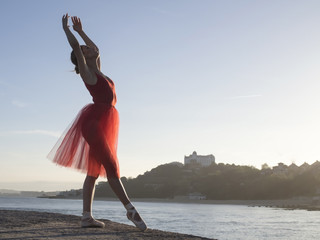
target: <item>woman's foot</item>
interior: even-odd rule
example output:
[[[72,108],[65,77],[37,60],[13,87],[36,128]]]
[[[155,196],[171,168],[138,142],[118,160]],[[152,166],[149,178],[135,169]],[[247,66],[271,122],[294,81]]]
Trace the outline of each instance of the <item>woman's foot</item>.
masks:
[[[104,223],[93,218],[91,212],[89,211],[84,211],[81,218],[81,227],[84,228],[104,228],[105,226],[105,224]]]
[[[140,229],[141,231],[145,231],[147,228],[147,227],[143,219],[142,219],[137,211],[132,204],[128,205],[125,206],[127,210],[127,218],[134,223],[136,227]]]
[[[97,220],[92,217],[83,218],[82,216],[81,221],[81,227],[84,228],[104,228],[105,226],[106,225],[102,222]]]

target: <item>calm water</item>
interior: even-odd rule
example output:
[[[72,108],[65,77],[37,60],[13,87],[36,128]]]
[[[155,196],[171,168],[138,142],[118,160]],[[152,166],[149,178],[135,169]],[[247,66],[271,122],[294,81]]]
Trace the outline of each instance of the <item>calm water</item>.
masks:
[[[238,205],[181,204],[179,203],[157,203],[133,202],[147,223],[149,228],[189,234],[222,240],[274,240],[312,240],[320,239],[320,212],[315,211],[295,210],[288,210],[259,207],[250,207]],[[30,210],[52,212],[76,215],[81,215],[82,204],[82,200],[45,199],[33,198],[0,198],[0,209]],[[108,219],[117,222],[130,224],[125,215],[126,212],[120,202],[112,201],[94,201],[93,213],[96,218]]]

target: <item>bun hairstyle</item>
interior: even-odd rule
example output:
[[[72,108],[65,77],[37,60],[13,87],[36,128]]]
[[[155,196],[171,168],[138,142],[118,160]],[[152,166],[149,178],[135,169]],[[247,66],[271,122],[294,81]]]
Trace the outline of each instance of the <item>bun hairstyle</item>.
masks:
[[[76,56],[75,55],[73,50],[71,53],[71,54],[70,58],[72,63],[75,65],[74,71],[75,69],[76,74],[77,74],[81,73],[79,71],[79,69]]]

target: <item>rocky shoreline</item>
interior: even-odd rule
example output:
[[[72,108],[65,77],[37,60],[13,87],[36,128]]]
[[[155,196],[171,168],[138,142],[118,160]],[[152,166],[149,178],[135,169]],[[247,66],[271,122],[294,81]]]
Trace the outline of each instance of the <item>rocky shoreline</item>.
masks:
[[[116,223],[109,220],[101,219],[107,227],[103,228],[80,228],[80,216],[67,215],[54,213],[27,211],[5,210],[0,210],[0,239],[61,239],[65,240],[82,239],[89,239],[128,240],[136,240],[145,239],[156,240],[160,239],[173,240],[208,240],[208,238],[201,237],[184,234],[175,233],[157,230],[149,229],[144,232],[139,231],[136,227],[124,224]]]

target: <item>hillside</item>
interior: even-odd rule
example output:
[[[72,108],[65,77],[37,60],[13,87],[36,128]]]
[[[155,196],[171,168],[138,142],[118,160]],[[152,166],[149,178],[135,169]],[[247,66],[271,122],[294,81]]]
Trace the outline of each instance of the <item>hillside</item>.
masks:
[[[313,165],[304,164],[299,167],[294,164],[287,166],[281,163],[278,166],[271,168],[266,165],[260,170],[250,166],[241,166],[226,164],[213,164],[207,167],[201,167],[197,165],[185,165],[173,163],[161,165],[135,178],[127,178],[123,177],[122,181],[130,197],[137,198],[173,198],[179,196],[187,196],[191,193],[198,193],[207,197],[207,199],[220,200],[236,200],[281,199],[302,196],[314,196],[319,194],[320,186],[320,162],[316,161]],[[107,182],[100,182],[96,187],[95,197],[115,197]]]

